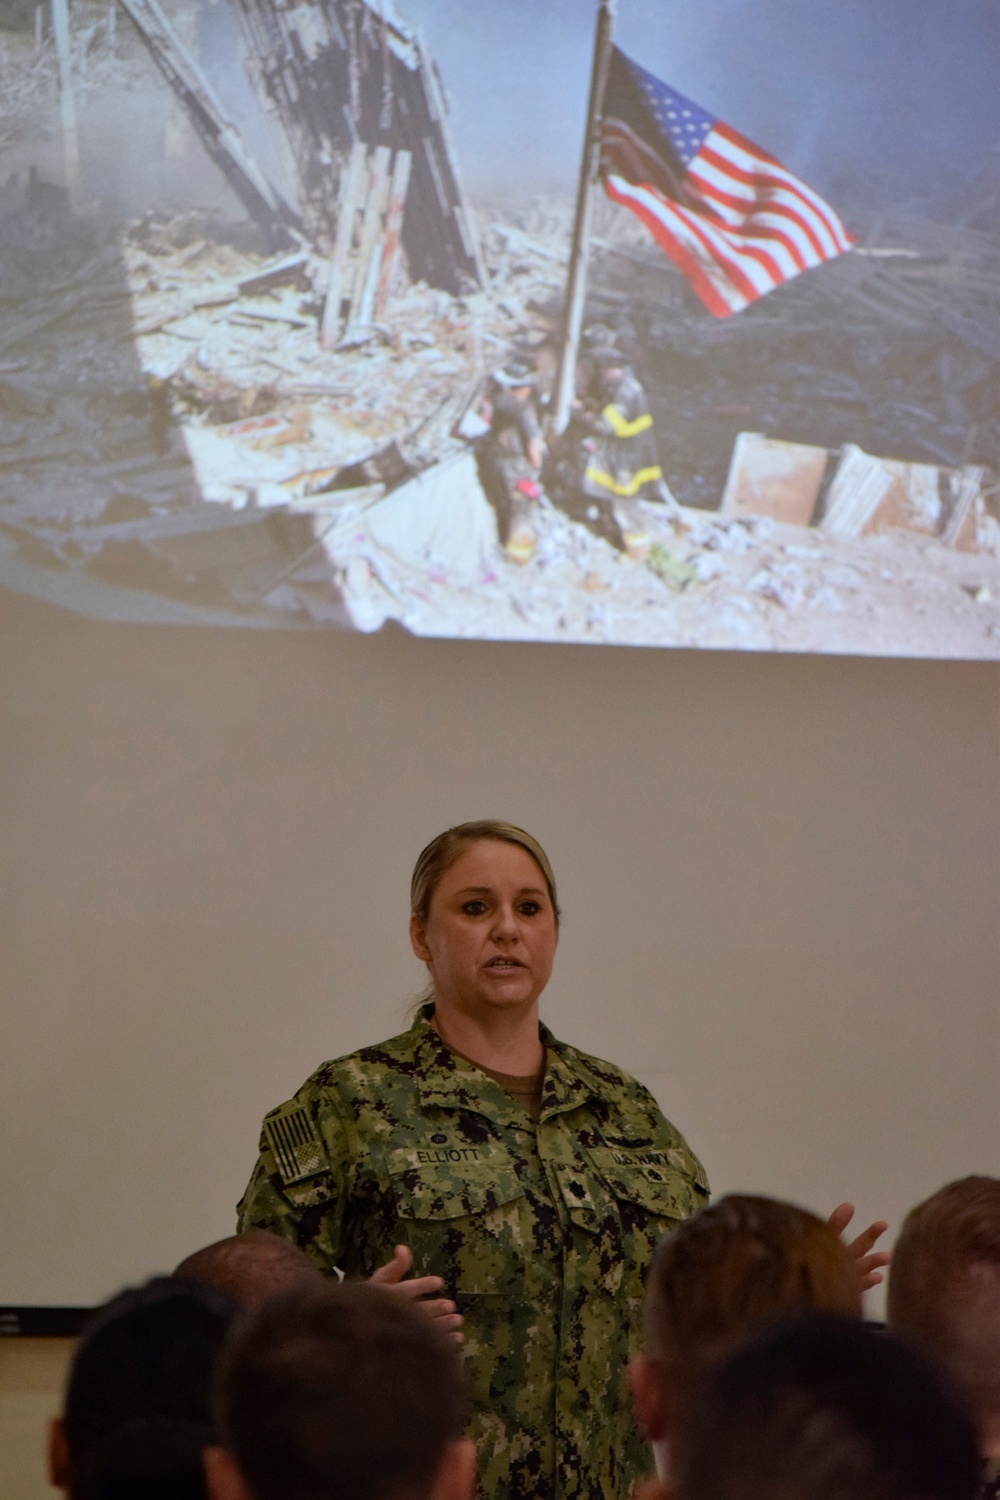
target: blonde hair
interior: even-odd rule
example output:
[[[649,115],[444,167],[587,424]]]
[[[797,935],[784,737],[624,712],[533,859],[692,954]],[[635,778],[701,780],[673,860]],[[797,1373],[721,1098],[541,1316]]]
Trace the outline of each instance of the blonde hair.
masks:
[[[646,1350],[659,1366],[669,1387],[677,1427],[670,1444],[682,1450],[692,1403],[708,1374],[742,1342],[773,1321],[811,1312],[827,1312],[860,1319],[863,1312],[857,1267],[834,1229],[811,1212],[780,1201],[753,1195],[730,1195],[701,1210],[659,1243],[649,1275],[644,1308]]]
[[[891,1329],[915,1342],[944,1364],[965,1395],[985,1430],[1000,1423],[1000,1178],[983,1175],[971,1175],[948,1184],[908,1213],[893,1250],[887,1297],[887,1319]]]
[[[424,848],[416,862],[411,881],[411,911],[422,923],[427,921],[434,892],[445,874],[467,848],[480,841],[493,841],[513,844],[525,850],[537,864],[543,876],[557,924],[560,917],[554,873],[544,849],[533,836],[517,826],[500,820],[486,819],[457,825],[442,832]]]

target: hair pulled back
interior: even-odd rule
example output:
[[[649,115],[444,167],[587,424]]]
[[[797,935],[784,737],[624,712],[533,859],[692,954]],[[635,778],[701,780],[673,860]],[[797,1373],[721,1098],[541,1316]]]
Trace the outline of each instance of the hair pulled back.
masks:
[[[525,850],[537,864],[543,876],[557,924],[560,918],[554,873],[544,849],[533,836],[515,825],[500,820],[486,819],[459,824],[446,830],[430,842],[423,850],[416,861],[411,882],[411,911],[422,923],[427,921],[434,892],[447,871],[470,846],[482,841],[492,841],[513,844]]]

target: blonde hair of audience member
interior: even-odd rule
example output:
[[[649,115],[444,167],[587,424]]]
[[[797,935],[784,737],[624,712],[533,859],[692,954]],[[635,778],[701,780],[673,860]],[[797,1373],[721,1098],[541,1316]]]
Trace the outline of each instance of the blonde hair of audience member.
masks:
[[[861,1295],[857,1264],[833,1227],[805,1209],[763,1197],[732,1194],[709,1206],[660,1242],[647,1283],[644,1313],[644,1352],[630,1362],[629,1377],[637,1422],[644,1437],[652,1444],[661,1480],[676,1471],[692,1400],[708,1372],[761,1327],[784,1317],[811,1311],[826,1311],[861,1318]]]
[[[1000,1461],[1000,1178],[978,1175],[954,1181],[911,1210],[906,1218],[895,1247],[888,1289],[887,1316],[890,1326],[941,1361],[965,1397],[979,1424],[982,1457]]]
[[[205,1451],[205,1470],[210,1500],[473,1500],[476,1482],[474,1442],[461,1436],[466,1410],[459,1350],[411,1303],[363,1283],[324,1283],[251,1308],[238,1325],[217,1369],[214,1411],[220,1444]]]

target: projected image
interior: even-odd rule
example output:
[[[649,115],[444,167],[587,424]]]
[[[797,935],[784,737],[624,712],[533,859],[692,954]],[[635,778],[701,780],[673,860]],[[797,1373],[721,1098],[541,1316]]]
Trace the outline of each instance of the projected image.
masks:
[[[451,0],[75,0],[0,0],[0,586],[106,620],[370,632],[392,625],[420,636],[970,658],[1000,658],[1000,157],[995,82],[1000,43],[987,0],[921,6],[819,3],[655,0],[507,0],[487,8]]]

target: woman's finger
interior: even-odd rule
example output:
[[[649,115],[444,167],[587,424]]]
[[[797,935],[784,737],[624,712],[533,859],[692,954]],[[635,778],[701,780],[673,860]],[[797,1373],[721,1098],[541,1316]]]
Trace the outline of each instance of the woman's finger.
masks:
[[[392,1286],[400,1283],[412,1267],[412,1253],[406,1245],[397,1245],[391,1261],[376,1269],[368,1280],[373,1284],[387,1286]]]
[[[860,1260],[868,1254],[877,1241],[889,1228],[886,1221],[875,1221],[852,1241],[847,1247],[850,1253]],[[886,1256],[886,1263],[888,1263],[889,1252],[878,1252]]]
[[[442,1278],[435,1276],[429,1276],[388,1283],[379,1283],[408,1298],[416,1300],[439,1293],[445,1287]]]
[[[838,1205],[833,1211],[827,1221],[838,1235],[842,1235],[852,1220],[855,1212],[854,1205],[849,1202],[845,1202]]]
[[[880,1273],[880,1268],[884,1267],[890,1263],[891,1259],[889,1252],[878,1252],[859,1258],[857,1268],[863,1290],[868,1290],[877,1285],[881,1284],[884,1278]]]

